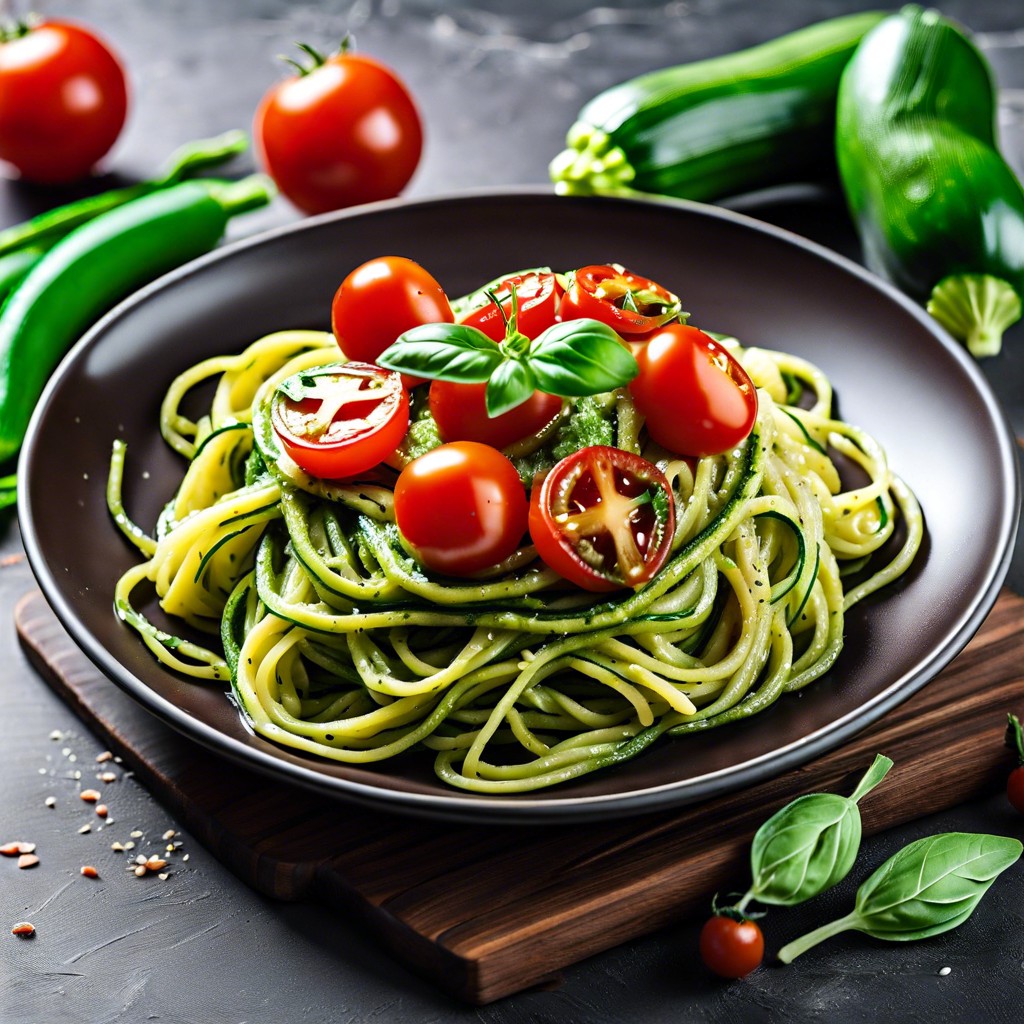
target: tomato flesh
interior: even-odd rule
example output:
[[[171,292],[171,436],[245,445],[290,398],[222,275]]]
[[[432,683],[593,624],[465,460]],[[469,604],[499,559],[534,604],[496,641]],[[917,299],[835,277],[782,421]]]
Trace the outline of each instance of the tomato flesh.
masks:
[[[373,363],[403,332],[424,324],[455,321],[443,288],[428,271],[410,259],[399,256],[386,256],[373,259],[357,267],[346,276],[333,297],[331,310],[332,330],[338,344],[348,359]]]
[[[45,21],[18,37],[0,44],[0,158],[16,167],[24,179],[43,184],[67,183],[83,178],[112,147],[124,126],[128,105],[128,90],[124,68],[106,43],[86,28],[58,21]]]
[[[471,575],[501,563],[518,549],[527,530],[528,505],[524,487],[513,464],[495,448],[476,442],[464,441],[441,445],[407,464],[400,474],[394,492],[395,519],[403,539],[421,563],[433,571],[454,576]]]
[[[654,576],[669,556],[674,528],[674,506],[670,485],[658,468],[638,455],[610,446],[586,447],[560,461],[532,492],[529,519],[530,535],[542,560],[559,575],[582,588],[596,593],[643,585]]]
[[[764,939],[760,928],[755,922],[748,920],[739,921],[724,915],[717,915],[710,918],[702,928],[699,945],[702,960],[708,968],[721,977],[729,979],[737,979],[748,975],[762,963],[764,954]]]
[[[1024,814],[1024,765],[1021,765],[1012,771],[1008,777],[1007,784],[1007,796],[1012,806],[1019,812]]]
[[[628,386],[637,408],[645,418],[647,431],[653,440],[673,453],[700,457],[728,452],[748,436],[756,419],[758,406],[756,389],[743,368],[725,347],[697,328],[681,324],[669,324],[653,335],[635,352],[641,372]]]
[[[267,91],[256,112],[253,132],[262,163],[285,197],[306,213],[317,213],[397,196],[411,179],[421,156],[423,140],[420,115],[407,88],[391,69],[367,56],[344,51],[327,58],[306,73],[280,82]]]
[[[586,318],[597,320],[610,326],[620,334],[632,338],[643,337],[679,316],[680,306],[677,296],[650,279],[632,273],[616,265],[589,265],[574,272],[560,304],[559,317],[563,320]]]
[[[351,362],[302,372],[289,380],[302,379],[287,392],[290,382],[285,382],[274,395],[270,417],[276,434],[287,455],[311,476],[327,479],[349,478],[373,468],[393,453],[404,437],[409,425],[409,399],[398,374],[370,364]]]
[[[504,311],[504,318],[496,303],[490,301],[466,314],[460,322],[477,328],[497,343],[502,341],[506,334],[505,319],[511,316],[512,308],[511,290],[515,286],[517,306],[517,329],[532,340],[556,322],[563,292],[555,273],[530,273],[505,278],[494,291]]]

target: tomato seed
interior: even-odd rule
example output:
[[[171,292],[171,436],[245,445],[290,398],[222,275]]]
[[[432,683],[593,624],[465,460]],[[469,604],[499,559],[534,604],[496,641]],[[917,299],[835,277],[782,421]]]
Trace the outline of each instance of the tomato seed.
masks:
[[[34,936],[35,932],[34,925],[26,921],[16,923],[11,930],[13,935],[23,938],[28,938]]]

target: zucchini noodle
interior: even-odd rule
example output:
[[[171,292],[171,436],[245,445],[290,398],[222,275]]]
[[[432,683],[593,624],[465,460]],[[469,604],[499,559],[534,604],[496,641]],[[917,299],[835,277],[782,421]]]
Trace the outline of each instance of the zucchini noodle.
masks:
[[[723,338],[758,386],[759,410],[753,431],[734,451],[689,463],[649,442],[626,391],[609,404],[617,444],[656,462],[671,485],[677,510],[671,557],[647,585],[608,596],[568,587],[526,546],[490,573],[456,581],[426,572],[403,548],[392,514],[393,473],[376,471],[357,483],[324,482],[308,476],[277,448],[267,411],[275,387],[293,373],[339,359],[333,337],[317,331],[286,331],[258,340],[239,355],[211,358],[181,373],[168,390],[159,415],[163,437],[189,464],[151,536],[130,520],[120,499],[126,447],[115,442],[107,498],[115,522],[144,559],[121,577],[115,591],[115,610],[166,666],[197,679],[224,680],[255,733],[281,745],[329,760],[366,765],[416,749],[433,751],[436,775],[454,787],[482,793],[516,793],[560,783],[633,757],[659,738],[715,728],[763,711],[783,694],[808,685],[832,667],[842,648],[844,616],[851,606],[902,575],[923,540],[923,518],[912,492],[890,471],[883,448],[865,432],[832,416],[832,388],[821,370],[791,355],[741,346]],[[139,589],[157,598],[162,612],[213,638],[208,646],[171,635],[148,620],[132,602]],[[216,386],[207,412],[194,422],[181,409],[187,394],[208,381]]]

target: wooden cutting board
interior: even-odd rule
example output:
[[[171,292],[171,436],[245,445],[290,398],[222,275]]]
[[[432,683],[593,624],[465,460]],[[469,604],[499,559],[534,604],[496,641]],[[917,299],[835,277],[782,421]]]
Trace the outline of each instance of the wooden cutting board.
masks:
[[[897,762],[885,784],[865,798],[862,810],[866,834],[990,793],[1005,777],[1013,758],[1003,742],[1007,711],[1024,712],[1024,599],[1004,591],[977,636],[947,670],[920,692],[841,748],[779,778],[693,807],[605,824],[537,827],[469,827],[376,813],[271,781],[217,757],[170,729],[103,677],[70,640],[38,591],[25,596],[15,613],[19,634],[33,664],[94,731],[201,842],[248,883],[273,898],[331,902],[365,923],[395,957],[448,991],[479,1005],[545,981],[560,969],[611,946],[685,918],[706,914],[713,893],[746,888],[750,836],[771,812],[801,793],[822,790],[848,791],[878,751]]]

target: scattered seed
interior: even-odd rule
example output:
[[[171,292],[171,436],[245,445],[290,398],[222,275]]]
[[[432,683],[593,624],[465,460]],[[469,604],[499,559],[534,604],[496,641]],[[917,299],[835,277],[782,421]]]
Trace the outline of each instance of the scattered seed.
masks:
[[[103,804],[96,804],[95,812],[99,817],[103,818],[107,818],[109,813],[107,805]]]
[[[31,853],[25,853],[19,856],[17,865],[19,869],[26,869],[31,868],[39,864],[40,860],[39,857]]]
[[[163,872],[158,874],[158,878],[163,881],[166,881],[169,877],[169,872]]]
[[[105,751],[96,756],[96,763],[103,763],[109,761],[113,759],[113,754],[109,751]]]
[[[174,838],[177,834],[175,830],[169,829],[163,834],[162,839],[166,841]]]
[[[951,972],[952,969],[947,966],[942,968],[937,972],[941,976],[948,976]]]
[[[167,861],[153,856],[152,856],[145,862],[147,869],[154,871],[159,871],[167,866]]]
[[[134,849],[136,844],[132,841],[129,841],[124,844],[123,849],[127,851]]]
[[[139,865],[134,868],[134,874],[138,877],[144,877],[147,873],[147,869],[145,865]]]
[[[190,856],[187,852],[183,857],[182,860],[184,861],[188,861]]]
[[[116,852],[123,852],[126,848],[119,842],[116,841],[111,845],[111,849]]]
[[[174,845],[169,843],[165,848],[165,852],[170,853],[174,853],[176,849]]]
[[[53,741],[59,741],[63,739],[63,733],[59,730],[54,730],[50,733],[49,738]]]
[[[73,763],[77,761],[77,757],[78,756],[73,753],[72,753],[67,756],[68,761]]]
[[[138,854],[134,859],[135,864],[140,865],[146,865],[147,857],[143,854]]]
[[[98,871],[93,865],[85,865],[80,868],[80,872],[83,876],[95,879],[100,877]]]
[[[92,832],[92,826],[90,823],[86,823],[78,829],[78,834],[84,834]]]
[[[133,830],[130,834],[132,838],[140,838],[143,836],[143,832],[140,830]]]
[[[24,854],[30,854],[34,852],[36,848],[35,844],[22,841],[14,841],[6,844],[0,847],[0,854],[7,856],[16,856]]]
[[[71,747],[64,747],[61,752],[63,756],[68,757],[72,752]]]
[[[102,782],[109,783],[117,781],[118,776],[113,771],[107,771],[100,774],[98,777]]]
[[[86,802],[95,803],[100,799],[101,794],[97,790],[91,789],[86,789],[81,791],[80,795],[80,799]]]
[[[46,807],[51,808],[55,808],[57,802],[55,796],[48,796],[44,802]]]
[[[35,935],[35,928],[33,924],[26,921],[15,923],[11,930],[12,934],[21,938],[29,938]]]

